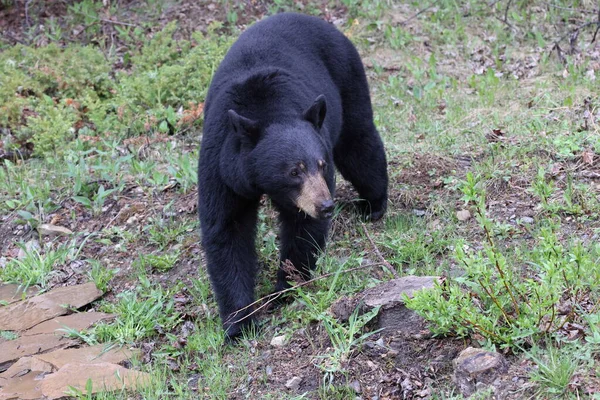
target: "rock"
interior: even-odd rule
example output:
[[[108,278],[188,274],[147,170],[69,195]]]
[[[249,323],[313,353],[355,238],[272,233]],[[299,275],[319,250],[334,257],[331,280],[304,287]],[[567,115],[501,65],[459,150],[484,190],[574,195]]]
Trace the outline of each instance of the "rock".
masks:
[[[520,222],[523,224],[532,224],[534,223],[534,219],[530,217],[526,216],[520,218]]]
[[[426,212],[425,210],[415,209],[412,210],[413,215],[420,217],[425,216]]]
[[[469,347],[460,353],[458,357],[453,361],[454,369],[454,374],[453,379],[461,393],[465,396],[469,396],[476,392],[479,388],[486,387],[492,384],[495,380],[508,371],[508,365],[506,360],[501,354],[480,349]]]
[[[33,250],[37,250],[38,251],[40,250],[40,246],[38,241],[34,239],[32,239],[25,244],[24,248],[19,248],[19,250],[17,256],[18,259],[22,259],[25,258],[27,253]]]
[[[74,233],[69,229],[61,226],[50,224],[42,224],[37,227],[37,229],[40,235],[45,236],[68,236]]]
[[[45,333],[65,334],[65,329],[70,329],[78,331],[84,330],[101,321],[108,321],[114,319],[116,315],[97,312],[83,312],[55,318],[41,323],[23,332],[21,336],[27,336]]]
[[[330,311],[332,315],[343,322],[347,321],[357,307],[361,307],[359,313],[365,313],[381,305],[377,319],[377,327],[389,332],[400,331],[408,335],[415,335],[426,329],[425,321],[413,311],[405,307],[403,299],[404,294],[411,298],[417,290],[430,289],[439,281],[439,277],[431,276],[407,276],[388,281],[366,290],[351,298],[342,297],[331,306]]]
[[[279,335],[281,336],[277,336],[273,337],[270,343],[271,346],[279,348],[285,346],[286,342],[286,336],[284,335]]]
[[[44,374],[43,372],[29,371],[23,375],[3,380],[0,380],[0,400],[37,400],[42,398],[43,396],[39,386],[40,380]]]
[[[0,302],[5,302],[5,304],[10,304],[21,300],[35,294],[39,290],[34,287],[29,287],[23,293],[23,287],[19,285],[13,284],[0,284]]]
[[[298,390],[301,382],[302,382],[302,378],[297,376],[295,376],[287,381],[285,384],[285,386],[286,388],[291,390],[296,391]]]
[[[69,309],[64,306],[66,305],[72,308],[77,309],[93,301],[102,296],[102,292],[96,288],[95,284],[90,282],[85,284],[72,286],[61,287],[41,295],[32,297],[26,300],[11,304],[4,307],[0,307],[0,326],[2,330],[21,331],[32,327],[42,322],[68,313]]]
[[[63,349],[47,353],[34,356],[35,358],[50,364],[56,369],[60,369],[67,364],[79,363],[88,365],[102,363],[106,362],[114,364],[119,364],[136,356],[139,356],[141,352],[137,350],[132,351],[125,348],[114,347],[110,348],[105,345],[100,344],[94,346],[71,349]]]
[[[42,372],[53,372],[53,366],[40,360],[36,360],[33,356],[28,356],[21,358],[13,364],[5,371],[0,374],[0,378],[9,379],[19,377],[25,375],[31,371]]]
[[[65,397],[65,393],[69,391],[73,388],[81,391],[87,395],[86,385],[89,379],[92,381],[92,393],[97,393],[101,391],[111,391],[120,390],[127,388],[134,390],[147,386],[151,380],[151,376],[146,373],[127,369],[118,365],[109,363],[88,364],[72,363],[64,366],[56,372],[45,377],[41,382],[40,386],[43,395],[50,400]]]
[[[456,215],[458,220],[461,221],[466,221],[471,218],[471,213],[467,210],[461,210],[456,213]]]
[[[17,360],[22,357],[33,355],[59,348],[75,345],[76,341],[52,334],[42,334],[40,335],[22,337],[12,340],[0,343],[0,371],[4,371]]]
[[[357,380],[353,380],[349,385],[349,386],[355,393],[360,394],[362,391],[362,389],[359,381]]]

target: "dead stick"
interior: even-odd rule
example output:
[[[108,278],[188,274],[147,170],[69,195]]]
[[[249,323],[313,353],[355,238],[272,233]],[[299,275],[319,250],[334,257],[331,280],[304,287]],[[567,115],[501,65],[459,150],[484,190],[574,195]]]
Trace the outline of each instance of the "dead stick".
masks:
[[[243,311],[265,300],[268,300],[266,302],[245,316],[230,323],[237,323],[251,316],[275,300],[281,295],[285,293],[307,285],[316,281],[322,279],[341,273],[347,273],[383,265],[382,263],[370,263],[372,264],[367,264],[341,271],[327,273],[303,282],[297,284],[291,287],[278,292],[272,293],[259,299],[248,305],[232,313],[228,320]]]
[[[399,278],[399,277],[393,266],[385,259],[372,238],[369,233],[368,229],[364,223],[361,223],[363,227],[365,233],[372,246],[374,251],[381,261],[382,265],[385,266],[389,273],[390,272],[394,277],[395,278]]]

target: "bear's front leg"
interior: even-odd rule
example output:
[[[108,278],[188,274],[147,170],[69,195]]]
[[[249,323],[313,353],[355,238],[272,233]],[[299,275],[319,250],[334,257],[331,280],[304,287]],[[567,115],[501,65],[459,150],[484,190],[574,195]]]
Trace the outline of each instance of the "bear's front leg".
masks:
[[[203,235],[203,245],[207,260],[207,267],[228,341],[240,335],[244,329],[252,324],[253,319],[249,314],[253,311],[252,307],[245,308],[254,301],[254,292],[257,270],[257,257],[255,249],[255,235],[258,203],[241,208],[236,207],[220,209],[221,212],[216,212],[209,215],[201,215],[201,220]],[[224,206],[231,206],[231,202],[225,202]]]
[[[288,280],[288,274],[282,266],[288,260],[293,264],[304,280],[310,279],[310,271],[314,270],[317,259],[320,253],[325,250],[326,239],[330,225],[331,219],[315,219],[308,216],[303,212],[298,212],[293,214],[282,212],[280,215],[281,224],[280,235],[280,245],[281,249],[280,266],[277,276],[276,292],[283,290],[290,287]]]

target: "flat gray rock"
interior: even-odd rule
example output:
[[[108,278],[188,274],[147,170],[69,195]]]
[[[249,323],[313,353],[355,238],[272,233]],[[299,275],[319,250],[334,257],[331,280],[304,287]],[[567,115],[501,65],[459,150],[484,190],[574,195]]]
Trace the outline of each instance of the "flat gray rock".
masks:
[[[408,309],[404,304],[404,296],[413,297],[416,291],[433,288],[440,278],[435,276],[406,276],[385,282],[364,291],[352,297],[342,297],[330,307],[330,311],[335,318],[346,322],[358,306],[360,314],[365,313],[380,305],[377,321],[377,327],[388,332],[400,331],[408,335],[415,335],[426,329],[426,322],[413,311]]]

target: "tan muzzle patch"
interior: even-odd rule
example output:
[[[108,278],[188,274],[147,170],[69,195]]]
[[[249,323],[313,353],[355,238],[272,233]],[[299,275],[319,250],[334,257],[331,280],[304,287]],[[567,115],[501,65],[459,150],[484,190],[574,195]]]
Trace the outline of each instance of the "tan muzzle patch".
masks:
[[[319,207],[324,201],[331,200],[331,194],[325,180],[319,173],[308,176],[303,185],[299,195],[296,200],[297,207],[313,218],[318,218],[319,214]]]

